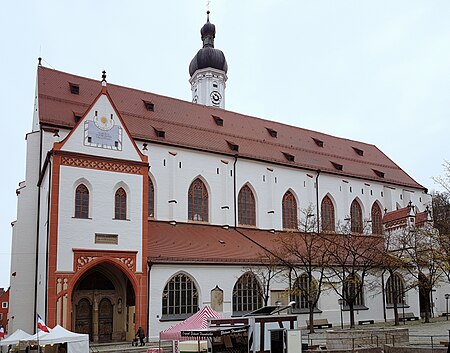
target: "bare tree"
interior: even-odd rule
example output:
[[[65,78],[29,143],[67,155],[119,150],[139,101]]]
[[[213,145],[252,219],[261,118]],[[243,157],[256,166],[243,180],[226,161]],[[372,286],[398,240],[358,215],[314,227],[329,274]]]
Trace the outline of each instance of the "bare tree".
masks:
[[[438,237],[442,253],[441,269],[445,274],[449,282],[450,280],[450,193],[442,192],[443,193],[435,192],[432,196],[433,225],[439,233]]]
[[[299,225],[300,231],[284,233],[277,238],[277,247],[283,260],[281,264],[286,267],[289,274],[289,293],[292,301],[294,296],[304,301],[304,305],[309,309],[309,332],[314,333],[314,313],[325,279],[324,272],[328,263],[324,240],[322,236],[313,231],[316,221],[311,207],[302,211],[303,216]],[[301,273],[301,277],[307,280],[300,285],[292,286],[292,273],[299,282]],[[301,309],[301,304],[297,299],[294,308]]]
[[[353,234],[337,234],[324,237],[326,243],[328,267],[328,282],[339,284],[332,287],[339,296],[343,299],[350,312],[350,327],[355,327],[355,306],[358,302],[363,292],[363,288],[378,285],[380,284],[376,281],[368,282],[368,275],[380,270],[384,257],[384,237],[373,235]]]
[[[424,298],[422,312],[424,313],[425,323],[429,322],[431,310],[431,294],[433,289],[442,279],[443,275],[442,266],[442,262],[445,256],[440,241],[438,232],[429,224],[425,224],[419,227],[413,226],[406,228],[397,234],[397,251],[401,256],[404,262],[409,265],[404,268],[414,280],[413,285],[418,287],[420,295]]]
[[[448,161],[444,161],[443,165],[444,169],[444,175],[442,176],[434,177],[433,180],[442,186],[446,191],[446,192],[450,193],[450,162]]]

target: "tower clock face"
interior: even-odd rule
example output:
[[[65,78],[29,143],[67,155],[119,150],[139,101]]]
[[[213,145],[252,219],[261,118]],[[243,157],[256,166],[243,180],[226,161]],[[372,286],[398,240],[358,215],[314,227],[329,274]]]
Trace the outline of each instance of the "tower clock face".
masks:
[[[221,94],[217,91],[212,91],[210,95],[211,101],[213,104],[217,105],[221,103],[222,98]]]

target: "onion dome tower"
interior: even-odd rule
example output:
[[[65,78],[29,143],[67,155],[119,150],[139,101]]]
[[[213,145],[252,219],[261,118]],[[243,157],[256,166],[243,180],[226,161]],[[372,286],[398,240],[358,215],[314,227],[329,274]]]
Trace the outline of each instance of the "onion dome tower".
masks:
[[[225,108],[225,90],[227,78],[227,72],[228,68],[225,56],[221,50],[214,48],[214,40],[216,31],[214,24],[210,23],[209,18],[210,11],[207,11],[207,21],[200,30],[203,47],[199,50],[190,63],[189,68],[190,80],[192,95],[192,102],[221,108]]]

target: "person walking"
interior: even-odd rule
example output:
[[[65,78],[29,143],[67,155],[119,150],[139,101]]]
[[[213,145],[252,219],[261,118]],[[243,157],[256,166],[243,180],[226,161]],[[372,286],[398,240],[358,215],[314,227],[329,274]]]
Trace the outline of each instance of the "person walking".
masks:
[[[138,337],[140,342],[140,346],[144,346],[145,344],[144,340],[145,336],[145,334],[143,329],[140,325],[136,334],[136,337]]]

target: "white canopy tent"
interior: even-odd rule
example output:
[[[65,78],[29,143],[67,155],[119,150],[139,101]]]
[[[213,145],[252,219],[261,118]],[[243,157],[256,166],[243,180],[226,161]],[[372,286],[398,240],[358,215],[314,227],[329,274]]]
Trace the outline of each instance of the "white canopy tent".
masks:
[[[0,346],[4,346],[15,345],[19,344],[19,341],[23,340],[31,336],[31,335],[26,332],[21,330],[22,329],[19,329],[17,330],[6,338],[2,340],[0,340]]]
[[[69,331],[59,325],[57,325],[48,333],[39,332],[39,336],[36,334],[27,338],[20,340],[20,344],[24,342],[31,344],[48,345],[67,343],[67,353],[89,353],[89,336],[86,334],[80,334]]]

